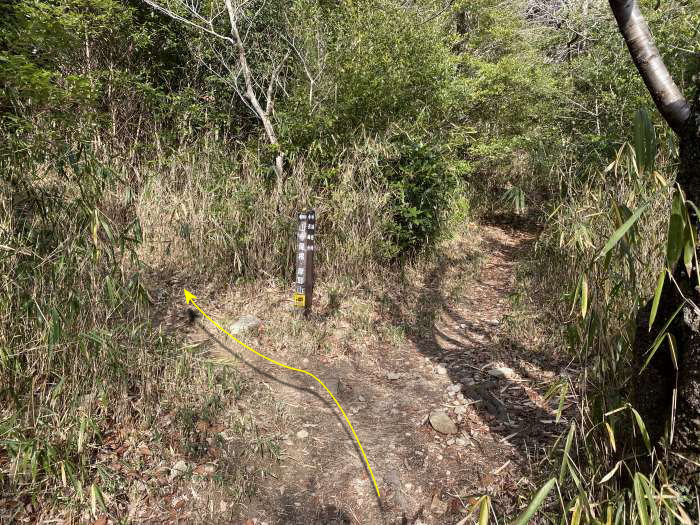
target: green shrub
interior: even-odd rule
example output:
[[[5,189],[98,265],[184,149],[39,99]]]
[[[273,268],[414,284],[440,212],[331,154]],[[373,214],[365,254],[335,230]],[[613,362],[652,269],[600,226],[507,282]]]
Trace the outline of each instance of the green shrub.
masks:
[[[445,31],[444,17],[437,17],[427,20],[431,2],[404,3],[391,0],[362,0],[319,11],[309,6],[313,27],[299,31],[299,40],[313,59],[304,64],[314,79],[313,86],[306,75],[298,75],[289,98],[281,102],[277,115],[287,148],[294,152],[302,150],[329,161],[346,146],[364,136],[381,137],[394,124],[412,122],[419,118],[426,123],[437,124],[449,101],[450,87],[455,78],[457,62],[450,48],[453,38],[450,31]],[[315,47],[322,44],[324,51],[320,57]]]
[[[396,255],[412,254],[427,246],[436,239],[450,211],[448,207],[457,184],[456,178],[450,171],[448,163],[445,159],[447,152],[437,145],[424,143],[403,133],[392,140],[393,154],[383,161],[382,170],[383,176],[387,181],[392,194],[391,211],[393,218],[391,233],[392,249]]]

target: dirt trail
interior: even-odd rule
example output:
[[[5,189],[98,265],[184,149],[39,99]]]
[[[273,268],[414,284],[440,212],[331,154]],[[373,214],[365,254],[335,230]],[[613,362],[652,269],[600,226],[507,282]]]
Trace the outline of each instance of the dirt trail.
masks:
[[[415,313],[420,322],[408,327],[401,308],[385,297],[384,320],[402,327],[406,336],[402,344],[383,346],[321,362],[299,349],[288,348],[274,358],[312,371],[332,389],[350,418],[367,454],[381,492],[379,501],[357,446],[331,399],[312,379],[265,362],[217,335],[217,342],[255,367],[242,366],[240,371],[266,384],[288,411],[288,428],[278,466],[261,488],[246,513],[258,523],[310,524],[315,523],[471,523],[464,510],[482,494],[491,494],[498,514],[520,509],[530,487],[531,457],[562,428],[554,423],[554,406],[540,397],[559,369],[513,339],[508,328],[518,262],[533,243],[533,235],[492,226],[478,226],[441,259],[419,289]],[[456,434],[440,434],[428,421],[431,412],[443,410],[457,426]],[[480,271],[476,271],[475,244],[481,256]]]

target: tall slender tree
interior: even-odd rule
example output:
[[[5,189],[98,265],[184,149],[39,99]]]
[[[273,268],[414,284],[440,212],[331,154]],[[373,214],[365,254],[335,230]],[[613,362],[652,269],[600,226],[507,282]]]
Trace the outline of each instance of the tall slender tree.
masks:
[[[679,263],[673,271],[674,286],[665,286],[660,301],[657,317],[663,320],[670,318],[682,303],[682,309],[667,330],[674,336],[677,346],[677,360],[668,352],[657,351],[649,365],[637,376],[634,397],[635,404],[646,421],[654,442],[666,435],[668,462],[678,482],[697,487],[700,483],[700,307],[700,283],[694,282],[692,276],[697,271]],[[631,57],[654,102],[663,118],[679,139],[680,164],[676,180],[678,186],[688,200],[700,206],[700,113],[697,93],[693,102],[687,100],[671,76],[655,44],[649,28],[636,0],[608,0]],[[647,304],[638,317],[635,353],[638,365],[643,363],[644,356],[659,333],[659,328],[649,331],[647,327],[652,305]],[[696,213],[689,213],[691,227],[697,232],[700,221]]]
[[[246,19],[245,8],[251,9],[249,2],[229,0],[207,2],[203,3],[186,0],[141,0],[154,9],[207,35],[215,41],[223,42],[232,47],[234,59],[221,53],[215,53],[227,74],[220,76],[222,81],[231,85],[242,100],[261,122],[267,138],[275,153],[274,169],[279,183],[284,182],[284,156],[273,121],[274,96],[283,66],[291,51],[286,53],[268,74],[269,78],[265,90],[261,89],[264,79],[256,78],[249,61],[244,35],[250,30],[251,23],[249,19],[247,28],[240,29],[241,21]],[[226,15],[229,23],[228,32],[223,31],[220,19]],[[242,77],[243,81],[242,86],[238,80]]]

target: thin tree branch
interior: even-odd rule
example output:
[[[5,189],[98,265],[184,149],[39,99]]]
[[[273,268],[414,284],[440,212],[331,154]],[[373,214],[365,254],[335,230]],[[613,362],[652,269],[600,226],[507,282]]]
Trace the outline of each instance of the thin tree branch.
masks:
[[[212,46],[214,53],[228,72],[234,78],[232,84],[234,90],[241,99],[261,121],[269,142],[276,150],[274,170],[282,184],[284,180],[283,154],[280,150],[274,127],[270,118],[274,106],[273,95],[274,87],[278,79],[280,71],[290,52],[272,72],[266,92],[267,98],[263,109],[256,94],[255,88],[257,81],[253,76],[247,60],[245,46],[238,29],[237,20],[239,13],[243,13],[242,8],[252,0],[246,0],[235,9],[231,0],[224,0],[225,9],[215,10],[212,5],[210,11],[211,18],[207,19],[200,12],[200,6],[197,1],[187,0],[179,0],[179,4],[184,8],[195,21],[189,19],[179,14],[155,0],[142,0],[149,6],[173,19],[226,42],[234,47],[237,52],[239,69],[234,73],[221,53]],[[215,30],[213,24],[214,20],[224,12],[228,12],[231,36],[222,35]],[[244,90],[239,89],[238,81],[239,75],[243,75]],[[205,67],[215,74],[211,66],[203,61]],[[262,9],[262,5],[257,11],[256,16]]]
[[[238,59],[244,79],[246,90],[246,95],[258,116],[262,122],[270,144],[278,149],[275,160],[275,172],[280,179],[284,178],[283,163],[283,155],[279,149],[279,145],[274,128],[268,114],[262,108],[253,88],[253,83],[252,74],[248,64],[245,49],[238,30],[236,17],[236,13],[230,0],[225,0],[225,4],[228,11],[232,35],[238,50]]]
[[[178,21],[202,31],[223,40],[233,44],[233,42],[231,38],[220,34],[213,30],[207,27],[199,25],[185,18],[171,10],[161,5],[153,0],[142,0],[154,9]]]
[[[274,103],[273,102],[273,92],[274,86],[277,81],[280,72],[284,64],[288,58],[290,54],[289,50],[285,56],[278,65],[273,71],[271,75],[266,95],[266,105],[265,112],[267,116],[271,115]]]

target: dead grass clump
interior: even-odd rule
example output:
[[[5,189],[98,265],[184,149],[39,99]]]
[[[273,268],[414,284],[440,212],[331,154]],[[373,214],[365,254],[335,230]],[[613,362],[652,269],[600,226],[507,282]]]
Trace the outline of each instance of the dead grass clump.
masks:
[[[174,157],[170,169],[149,174],[136,210],[146,239],[139,251],[141,259],[151,267],[196,275],[227,275],[227,279],[262,276],[289,277],[293,271],[294,235],[298,212],[314,207],[319,218],[317,265],[324,278],[342,276],[352,279],[365,275],[387,259],[387,224],[392,220],[387,205],[390,195],[372,174],[372,161],[357,151],[338,166],[332,188],[321,189],[314,183],[318,168],[299,159],[290,168],[290,175],[283,181],[271,181],[257,157],[242,152],[235,162],[219,158]]]
[[[227,404],[261,395],[253,389],[242,389],[238,375],[230,373],[217,378],[214,368],[204,366],[189,352],[183,352],[177,341],[151,326],[149,300],[137,254],[141,233],[124,200],[124,183],[118,174],[84,153],[59,159],[53,167],[16,161],[0,167],[6,176],[0,188],[0,471],[0,521],[62,519],[68,522],[90,522],[103,513],[115,519],[134,514],[147,496],[152,518],[167,516],[182,484],[171,476],[173,466],[180,460],[187,461],[195,475],[204,462],[216,463],[217,484],[235,491],[224,498],[231,511],[255,489],[255,474],[222,464],[221,453],[235,442],[238,457],[260,457],[260,449],[274,458],[274,434],[256,430],[254,421],[231,419]],[[204,437],[202,421],[216,429]]]

